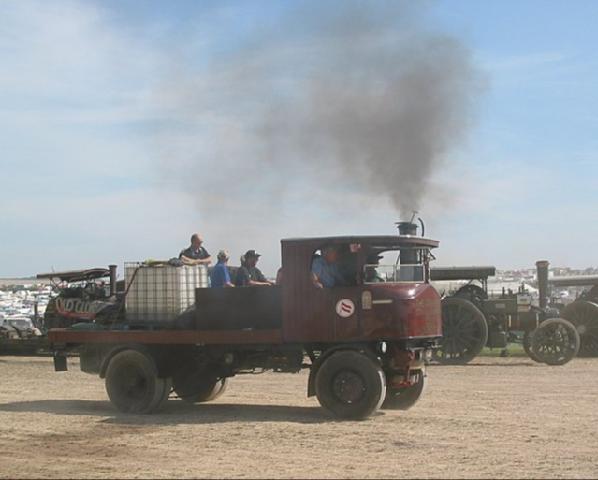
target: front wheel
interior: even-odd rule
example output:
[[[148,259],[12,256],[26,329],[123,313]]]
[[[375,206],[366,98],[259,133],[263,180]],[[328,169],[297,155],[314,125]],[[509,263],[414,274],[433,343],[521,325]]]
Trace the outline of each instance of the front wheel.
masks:
[[[385,397],[386,391],[385,376],[380,366],[366,355],[355,351],[340,351],[333,354],[325,360],[317,372],[315,382],[316,395],[321,405],[335,416],[345,419],[364,419],[379,409]]]
[[[150,356],[136,350],[126,350],[116,354],[110,361],[106,374],[106,390],[111,401],[122,413],[148,414],[159,410],[168,398],[171,388],[171,380],[167,378],[159,378],[156,364]]]
[[[542,322],[538,328],[533,332],[531,340],[531,349],[534,354],[540,361],[550,365],[562,365],[568,362],[576,356],[580,347],[580,337],[574,325],[569,321],[559,318],[553,318]]]
[[[415,379],[411,385],[406,387],[401,387],[395,388],[387,384],[387,388],[386,397],[381,407],[382,409],[397,410],[406,410],[412,407],[419,400],[426,388],[427,382],[427,377],[424,371],[419,371],[416,375]]]

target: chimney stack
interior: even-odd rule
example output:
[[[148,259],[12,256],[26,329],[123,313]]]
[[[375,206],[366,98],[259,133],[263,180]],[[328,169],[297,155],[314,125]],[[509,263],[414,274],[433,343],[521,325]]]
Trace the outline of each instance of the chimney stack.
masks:
[[[109,265],[110,277],[110,296],[114,296],[116,293],[117,274],[116,273],[117,269],[117,265]]]
[[[539,293],[539,307],[544,310],[547,306],[548,300],[548,272],[549,262],[544,260],[536,261],[537,275],[537,281]]]

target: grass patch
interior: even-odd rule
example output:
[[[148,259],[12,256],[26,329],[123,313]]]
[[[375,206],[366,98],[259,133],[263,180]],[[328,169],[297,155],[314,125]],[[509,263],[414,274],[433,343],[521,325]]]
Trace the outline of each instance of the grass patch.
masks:
[[[499,357],[503,356],[512,357],[528,357],[528,356],[520,343],[508,343],[506,349],[506,355],[502,355],[503,348],[496,348],[492,349],[485,347],[479,355],[479,356],[490,357]]]

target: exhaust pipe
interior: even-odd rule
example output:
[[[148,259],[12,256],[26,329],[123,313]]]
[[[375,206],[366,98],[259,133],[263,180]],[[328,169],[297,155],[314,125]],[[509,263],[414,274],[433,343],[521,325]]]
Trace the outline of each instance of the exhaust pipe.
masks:
[[[401,250],[399,259],[401,265],[413,265],[420,264],[421,260],[419,257],[420,250],[415,248],[405,248]],[[416,211],[410,221],[395,222],[399,231],[399,236],[418,236],[417,233],[418,225],[414,222],[416,213]],[[422,237],[424,232],[424,224],[422,218],[417,218],[422,228]]]
[[[401,235],[408,235],[415,236],[417,235],[417,231],[418,225],[412,222],[408,221],[404,221],[402,222],[397,222],[396,224],[398,228],[400,236]]]

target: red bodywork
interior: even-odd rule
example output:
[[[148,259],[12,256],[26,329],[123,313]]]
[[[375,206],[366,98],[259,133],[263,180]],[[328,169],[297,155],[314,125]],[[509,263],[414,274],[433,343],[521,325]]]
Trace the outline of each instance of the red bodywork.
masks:
[[[364,247],[361,255],[355,255],[359,271],[364,264],[369,245],[397,247],[399,237],[343,237],[291,240],[282,240],[283,276],[283,338],[288,343],[317,342],[343,342],[359,340],[403,340],[421,338],[440,337],[442,327],[440,297],[434,288],[428,283],[367,283],[359,282],[357,286],[320,289],[314,286],[311,276],[311,262],[314,251],[328,244],[358,243]],[[345,319],[336,313],[337,302],[350,299],[355,308],[355,313]],[[371,308],[364,304],[364,294],[371,294]],[[430,247],[436,246],[437,242],[430,241]]]

